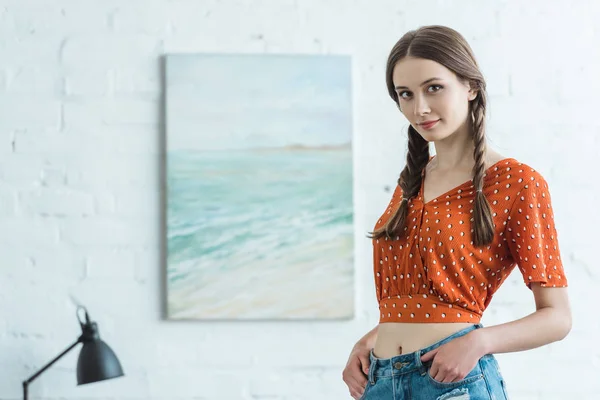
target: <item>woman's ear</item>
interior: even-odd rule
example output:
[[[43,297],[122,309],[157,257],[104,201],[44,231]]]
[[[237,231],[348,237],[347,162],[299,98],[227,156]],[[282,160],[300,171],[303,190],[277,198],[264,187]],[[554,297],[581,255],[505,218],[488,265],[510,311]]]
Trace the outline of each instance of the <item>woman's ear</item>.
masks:
[[[469,89],[468,92],[468,101],[472,101],[473,100],[477,97],[478,93],[478,91],[477,86],[470,82],[468,82],[467,85]]]

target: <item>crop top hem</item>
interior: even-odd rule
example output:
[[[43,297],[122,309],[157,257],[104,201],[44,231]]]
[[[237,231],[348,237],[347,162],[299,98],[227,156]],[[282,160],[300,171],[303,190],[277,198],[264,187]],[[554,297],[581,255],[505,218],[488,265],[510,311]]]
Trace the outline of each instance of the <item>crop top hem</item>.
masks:
[[[380,323],[392,322],[405,323],[454,323],[459,322],[480,323],[481,315],[458,305],[439,301],[437,297],[421,294],[415,294],[413,295],[406,295],[384,298],[379,301],[380,319]]]

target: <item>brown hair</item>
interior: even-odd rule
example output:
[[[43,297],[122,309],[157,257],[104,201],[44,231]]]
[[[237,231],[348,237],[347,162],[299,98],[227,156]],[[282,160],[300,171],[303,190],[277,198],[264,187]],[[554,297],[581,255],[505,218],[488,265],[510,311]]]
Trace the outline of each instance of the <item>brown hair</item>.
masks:
[[[435,61],[454,72],[459,80],[470,83],[471,87],[477,89],[477,97],[469,103],[469,127],[475,147],[474,154],[473,182],[476,192],[472,220],[472,242],[477,247],[490,244],[493,240],[495,230],[490,206],[482,191],[485,170],[484,161],[486,149],[485,126],[485,117],[487,101],[485,81],[470,47],[462,35],[448,26],[430,25],[407,32],[393,47],[387,60],[386,79],[389,95],[399,107],[398,98],[392,78],[395,65],[402,59],[407,56]],[[400,235],[404,230],[408,209],[408,201],[419,193],[422,182],[422,173],[429,160],[429,143],[409,124],[408,133],[408,149],[405,166],[397,181],[407,201],[402,201],[384,226],[370,233],[373,240],[385,236],[389,238]]]

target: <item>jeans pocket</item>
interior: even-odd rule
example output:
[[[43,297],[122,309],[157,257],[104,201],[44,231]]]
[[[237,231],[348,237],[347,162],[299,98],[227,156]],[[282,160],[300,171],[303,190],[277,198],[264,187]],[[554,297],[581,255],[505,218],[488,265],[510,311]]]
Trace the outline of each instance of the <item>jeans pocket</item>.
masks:
[[[373,386],[374,385],[370,383],[372,382],[367,381],[365,389],[362,395],[359,399],[359,400],[363,400],[365,399],[368,392],[371,386]]]
[[[478,381],[484,378],[484,376],[478,364],[474,369],[461,380],[453,382],[441,382],[436,380],[431,376],[430,371],[430,366],[426,371],[427,379],[432,386],[439,388],[449,389],[456,388],[463,386],[469,385]]]

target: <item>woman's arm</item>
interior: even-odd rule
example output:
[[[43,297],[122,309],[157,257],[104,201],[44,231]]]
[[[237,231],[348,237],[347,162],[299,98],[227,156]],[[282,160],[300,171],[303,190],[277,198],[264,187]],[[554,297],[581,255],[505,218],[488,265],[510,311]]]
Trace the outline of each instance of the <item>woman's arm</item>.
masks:
[[[569,302],[566,288],[541,287],[539,283],[532,283],[531,287],[534,294],[536,305],[536,311],[526,317],[510,322],[480,329],[470,332],[479,336],[479,341],[482,345],[483,354],[505,353],[522,351],[535,348],[564,339],[571,330],[572,320]]]

